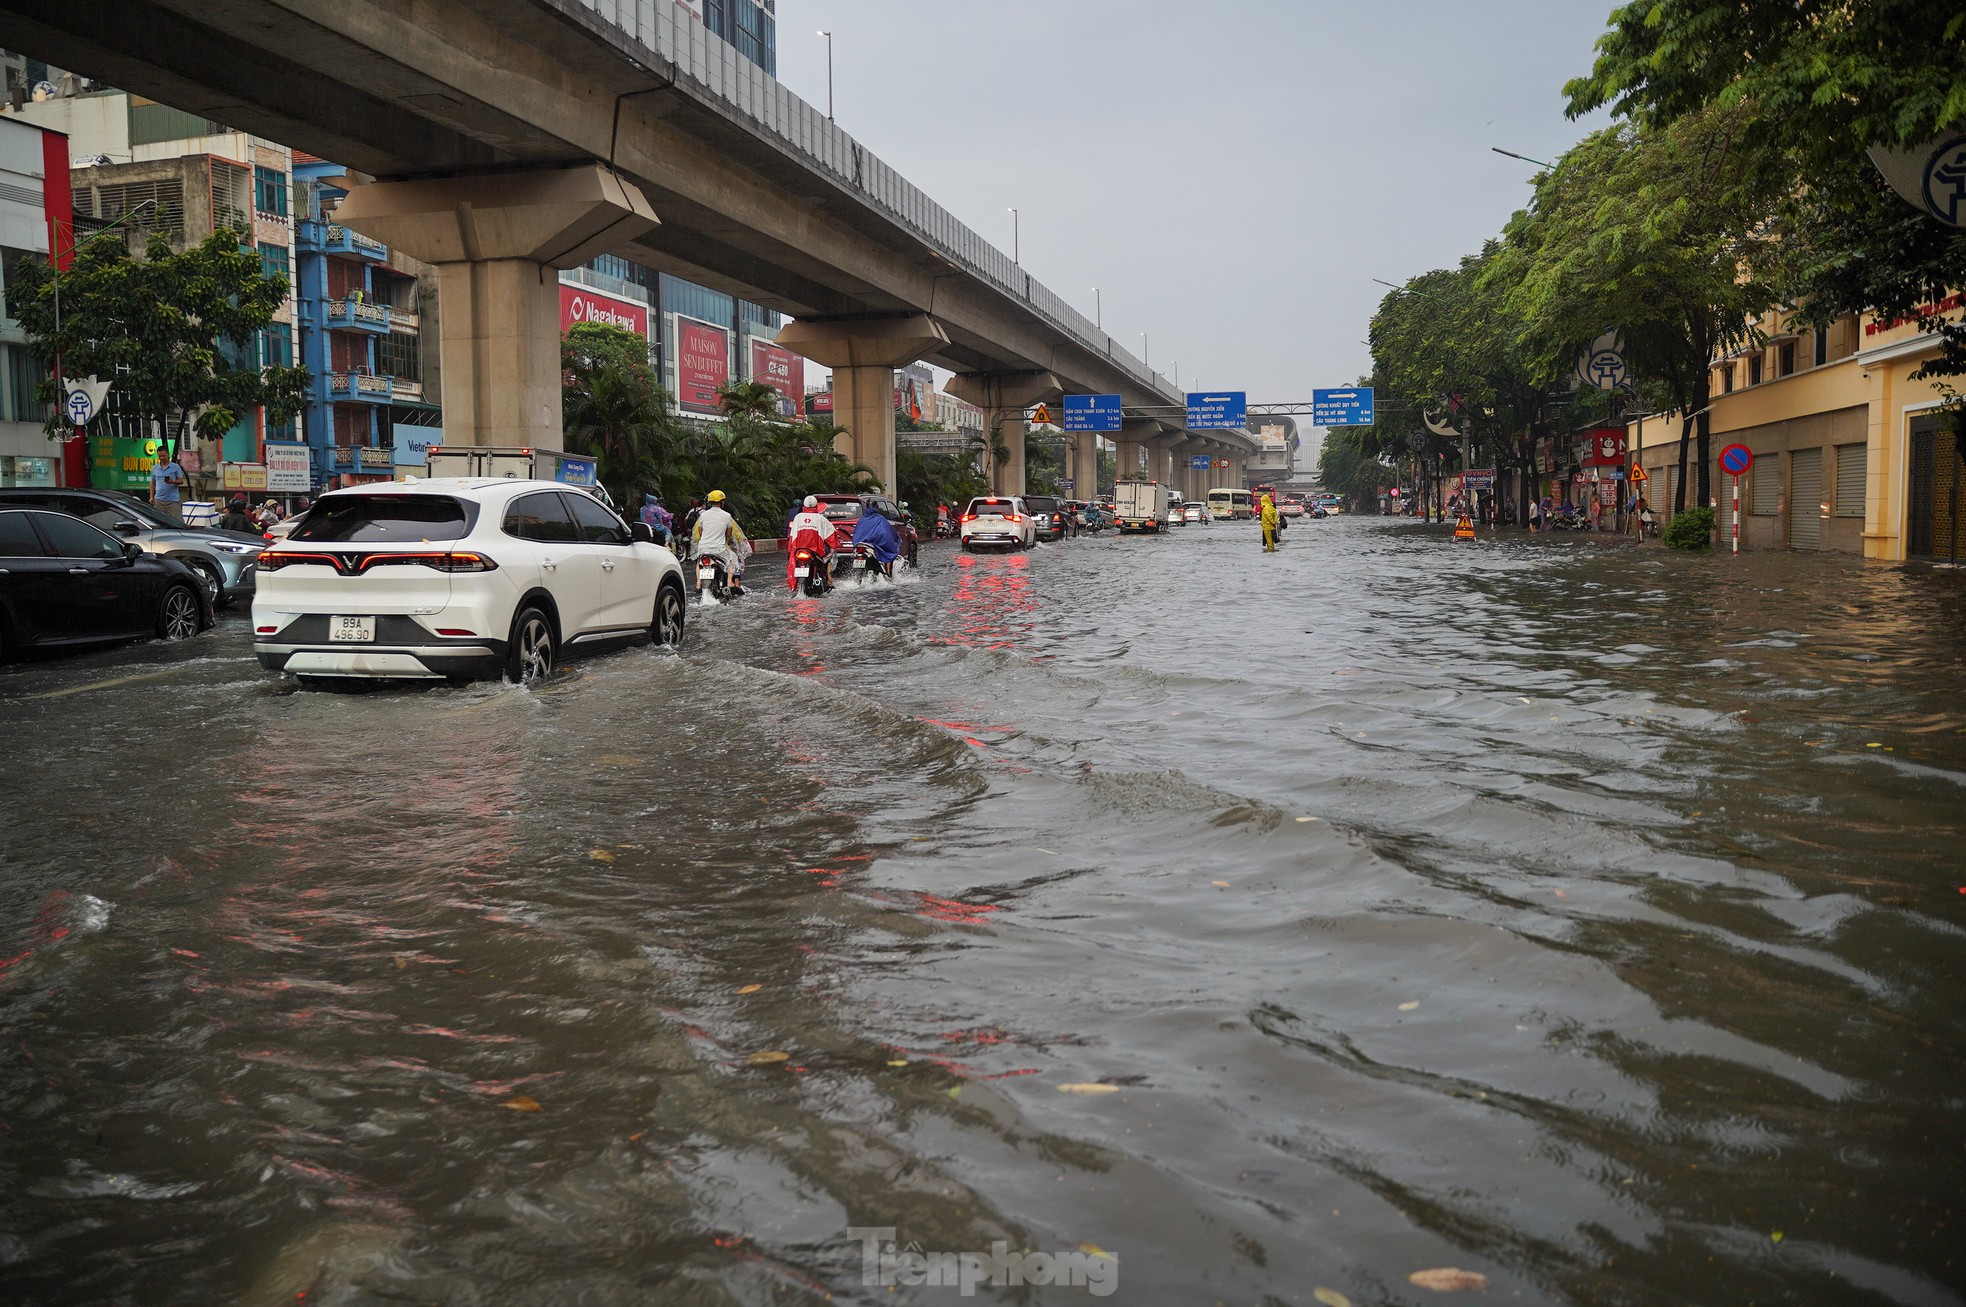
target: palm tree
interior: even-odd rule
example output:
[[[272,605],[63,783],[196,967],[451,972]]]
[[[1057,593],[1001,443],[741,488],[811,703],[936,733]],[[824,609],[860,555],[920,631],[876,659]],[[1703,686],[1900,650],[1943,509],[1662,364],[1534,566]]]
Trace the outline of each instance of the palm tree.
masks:
[[[563,391],[563,424],[568,451],[596,455],[601,478],[618,503],[630,505],[643,486],[657,481],[661,467],[675,451],[675,433],[667,411],[666,396],[648,383],[646,376],[604,361]]]
[[[733,381],[720,386],[717,391],[718,405],[728,419],[750,418],[760,420],[778,419],[781,415],[781,397],[778,391],[765,383]]]

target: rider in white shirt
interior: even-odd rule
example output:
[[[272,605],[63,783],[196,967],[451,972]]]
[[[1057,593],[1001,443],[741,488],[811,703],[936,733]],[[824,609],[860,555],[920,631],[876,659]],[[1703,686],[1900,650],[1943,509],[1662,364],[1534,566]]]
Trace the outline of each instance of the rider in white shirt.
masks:
[[[707,505],[696,518],[692,532],[695,555],[700,558],[718,557],[724,562],[733,591],[742,591],[742,547],[747,543],[742,529],[724,506],[725,495],[720,489],[709,492]]]

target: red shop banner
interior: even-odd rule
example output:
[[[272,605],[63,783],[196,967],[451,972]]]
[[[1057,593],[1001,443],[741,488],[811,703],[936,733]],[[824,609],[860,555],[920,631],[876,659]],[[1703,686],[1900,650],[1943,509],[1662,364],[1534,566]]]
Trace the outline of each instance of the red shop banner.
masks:
[[[560,288],[562,333],[576,325],[589,322],[636,332],[646,338],[649,334],[648,308],[644,305],[582,286],[572,286],[563,283]]]
[[[1582,465],[1586,467],[1623,467],[1626,461],[1626,434],[1623,428],[1600,428],[1589,431],[1584,438],[1587,442]]]
[[[832,414],[834,410],[834,401],[832,392],[827,391],[813,393],[807,397],[807,411],[812,414]]]
[[[804,358],[768,342],[752,339],[751,344],[751,377],[753,381],[771,386],[783,398],[782,410],[785,415],[796,418],[802,416],[804,396]]]
[[[677,320],[677,404],[686,411],[714,414],[720,412],[717,390],[729,381],[728,331],[718,327],[678,315]]]

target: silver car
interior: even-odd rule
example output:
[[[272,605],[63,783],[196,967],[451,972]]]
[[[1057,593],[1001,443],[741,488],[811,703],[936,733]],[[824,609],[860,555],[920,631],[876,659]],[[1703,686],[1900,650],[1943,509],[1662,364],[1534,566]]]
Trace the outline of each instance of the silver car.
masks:
[[[0,507],[36,507],[62,512],[82,519],[113,535],[135,542],[148,553],[174,558],[190,567],[199,577],[215,610],[237,600],[250,601],[254,591],[258,555],[267,543],[261,535],[188,526],[176,516],[155,508],[141,498],[121,491],[77,488],[0,488]]]

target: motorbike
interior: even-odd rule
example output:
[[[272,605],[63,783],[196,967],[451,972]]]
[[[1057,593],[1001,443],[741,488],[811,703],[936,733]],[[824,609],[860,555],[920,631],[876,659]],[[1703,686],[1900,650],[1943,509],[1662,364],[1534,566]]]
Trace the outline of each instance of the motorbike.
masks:
[[[707,594],[721,602],[727,601],[734,593],[742,593],[733,590],[728,566],[722,557],[713,555],[698,558],[693,562],[696,569],[697,593],[699,601]]]
[[[833,584],[828,561],[810,549],[801,548],[795,551],[793,557],[793,576],[795,582],[807,597],[821,597],[831,589]]]
[[[938,519],[935,524],[933,534],[935,539],[940,540],[953,538],[956,532],[956,525],[953,520],[945,519]]]
[[[860,544],[852,547],[850,568],[859,575],[864,583],[878,577],[892,582],[894,563],[883,563],[872,545]]]

